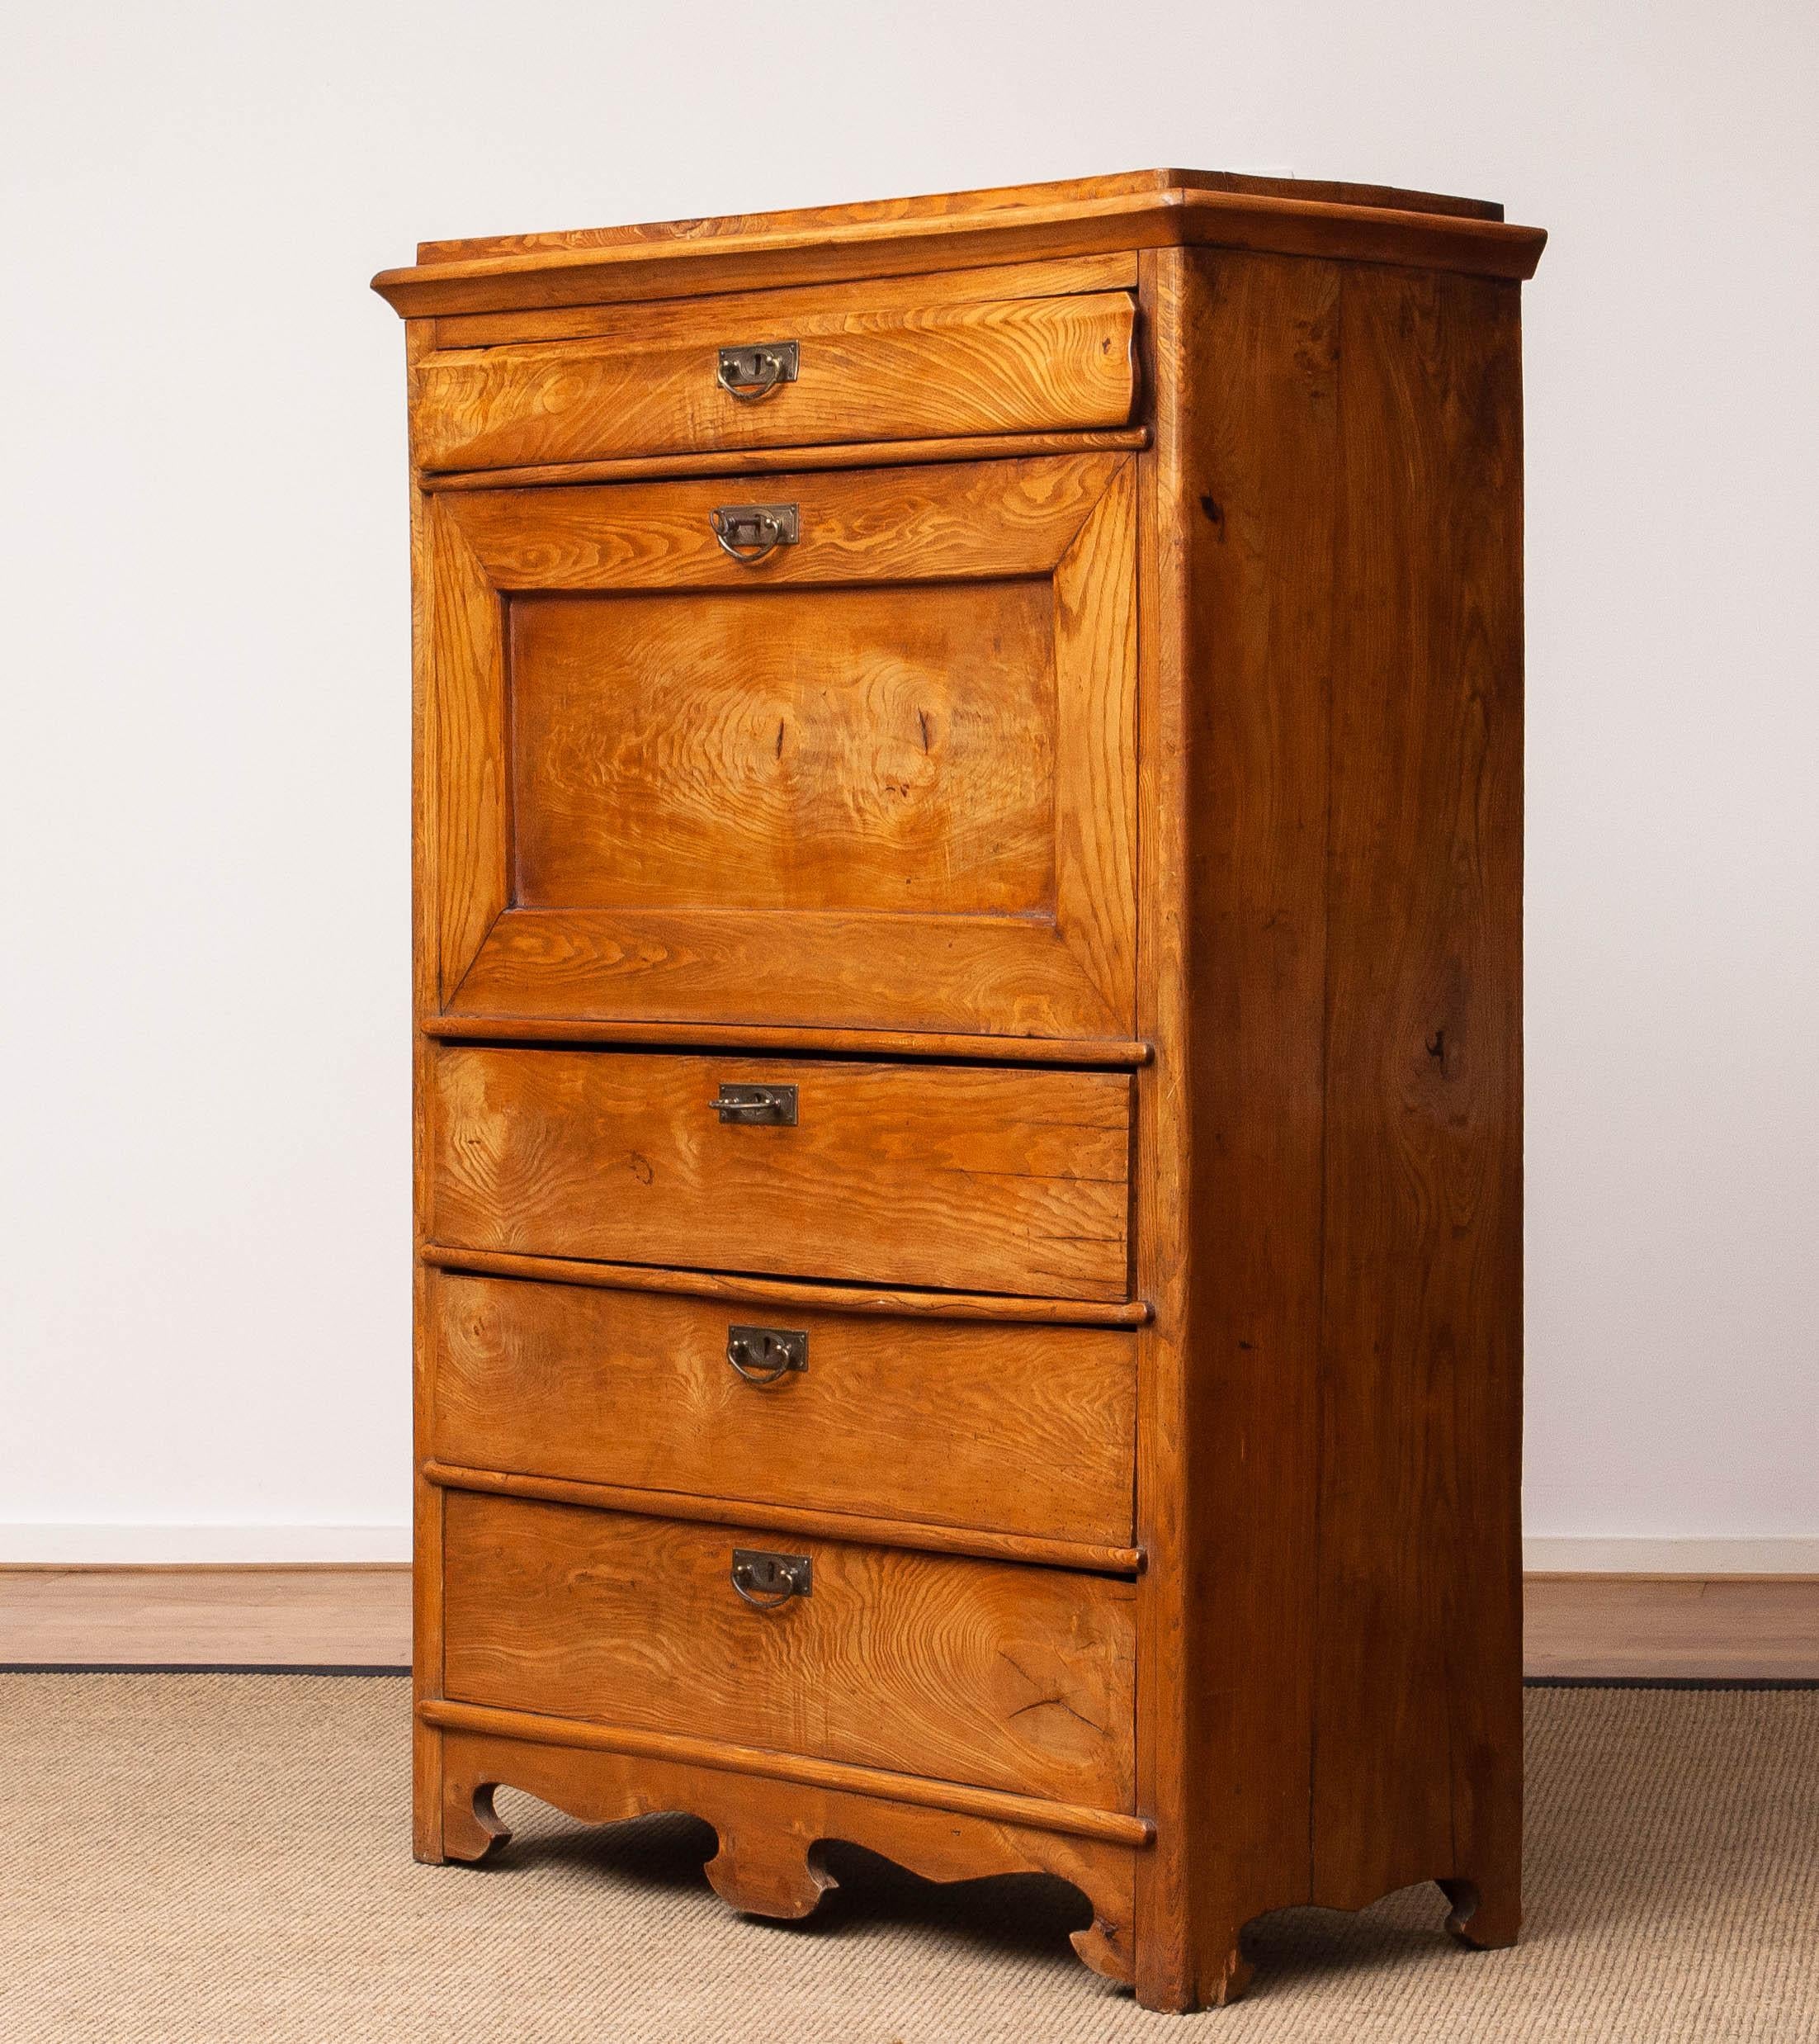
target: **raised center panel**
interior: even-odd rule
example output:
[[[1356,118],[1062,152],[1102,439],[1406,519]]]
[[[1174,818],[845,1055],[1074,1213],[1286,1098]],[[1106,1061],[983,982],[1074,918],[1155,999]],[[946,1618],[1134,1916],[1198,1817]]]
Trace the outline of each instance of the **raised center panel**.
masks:
[[[516,900],[526,908],[824,910],[1054,914],[1056,732],[1052,588],[1047,577],[935,585],[515,598],[508,605]]]
[[[444,1015],[940,1031],[1025,1038],[1127,1038],[1134,1032],[1135,607],[1132,463],[1115,454],[782,476],[438,493],[427,519],[432,571],[429,810],[439,996]],[[758,556],[747,539],[754,505],[788,515],[794,537]]]

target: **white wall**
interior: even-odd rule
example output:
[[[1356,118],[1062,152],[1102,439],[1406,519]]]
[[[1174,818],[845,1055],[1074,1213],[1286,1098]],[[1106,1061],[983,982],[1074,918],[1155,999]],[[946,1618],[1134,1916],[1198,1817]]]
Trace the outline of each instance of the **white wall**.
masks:
[[[9,17],[0,83],[7,289],[0,326],[5,923],[0,1195],[0,1554],[121,1558],[400,1553],[407,1507],[407,611],[401,332],[364,282],[427,237],[760,208],[1167,163],[1263,167],[1495,196],[1554,236],[1527,304],[1529,473],[1529,1522],[1538,1535],[1767,1540],[1818,1535],[1819,674],[1815,674],[1819,14],[1809,5],[1347,6],[861,5],[754,7],[318,1],[287,8],[231,4],[31,8]]]

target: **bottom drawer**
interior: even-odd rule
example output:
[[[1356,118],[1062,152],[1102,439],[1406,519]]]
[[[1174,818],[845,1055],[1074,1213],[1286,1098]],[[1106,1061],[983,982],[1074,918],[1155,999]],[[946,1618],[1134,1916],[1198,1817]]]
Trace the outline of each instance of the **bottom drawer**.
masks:
[[[444,1693],[455,1701],[613,1723],[969,1783],[1098,1808],[1133,1808],[1134,1585],[1121,1578],[825,1541],[452,1492],[444,1503]],[[810,1563],[811,1589],[772,1609],[754,1609],[732,1581],[735,1549],[783,1549]]]

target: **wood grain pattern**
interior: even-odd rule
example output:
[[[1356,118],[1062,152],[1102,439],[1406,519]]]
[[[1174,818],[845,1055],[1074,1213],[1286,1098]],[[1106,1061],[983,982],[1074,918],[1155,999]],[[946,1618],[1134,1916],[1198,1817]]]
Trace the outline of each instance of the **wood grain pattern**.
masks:
[[[1114,1810],[1130,1809],[1131,1589],[1120,1579],[796,1539],[814,1566],[813,1592],[772,1611],[754,1611],[735,1593],[729,1575],[733,1547],[766,1545],[747,1532],[450,1493],[446,1500],[446,1692],[451,1699],[713,1739]]]
[[[708,326],[725,335],[782,334],[796,319],[850,312],[856,300],[852,283],[788,291],[757,291],[626,308],[612,305],[454,316],[433,323],[436,350],[595,338],[626,345],[698,336]],[[937,304],[1021,300],[1132,291],[1136,282],[1136,259],[1132,253],[1115,253],[1074,259],[865,281],[859,289],[869,312],[921,312]]]
[[[741,1380],[726,1362],[729,1323],[745,1318],[715,1301],[437,1272],[430,1304],[436,1356],[430,1451],[441,1462],[790,1506],[1129,1546],[1134,1431],[1132,1337],[1117,1329],[1024,1327],[796,1311],[787,1325],[808,1337],[809,1368],[767,1389]]]
[[[1302,1898],[1349,1907],[1424,1876],[1451,1885],[1462,1936],[1495,1944],[1515,1934],[1520,1757],[1514,1606],[1518,1209],[1512,1198],[1520,736],[1513,290],[1450,281],[1198,254],[1156,257],[1141,289],[1165,358],[1221,367],[1159,387],[1153,477],[1158,669],[1143,710],[1146,916],[1139,1027],[1157,1053],[1139,1080],[1139,1139],[1138,1283],[1157,1311],[1140,1346],[1139,1537],[1150,1563],[1140,1591],[1146,1714],[1139,1762],[1159,1818],[1158,1852],[1139,1870],[1139,1995],[1155,2006],[1189,2007],[1243,1991],[1245,1917]],[[1429,1072],[1462,1029],[1476,1048],[1476,1090],[1447,1093]],[[1244,1680],[1172,1686],[1169,1668],[1242,1667]],[[1206,1041],[1174,1091],[1185,1026]]]
[[[1349,1904],[1427,1875],[1465,1879],[1486,1895],[1480,1933],[1507,1942],[1519,1919],[1522,704],[1520,388],[1517,293],[1510,286],[1358,272],[1341,286],[1345,357],[1330,836],[1320,1681],[1316,1706],[1315,1899]]]
[[[1157,1262],[1154,1347],[1159,1410],[1142,1473],[1173,1525],[1170,1578],[1154,1568],[1152,1592],[1192,1666],[1241,1665],[1245,1680],[1186,1686],[1165,1700],[1154,1738],[1198,1863],[1169,1901],[1180,1914],[1180,1948],[1154,1990],[1174,2006],[1222,2001],[1243,1988],[1242,1925],[1307,1893],[1321,1196],[1327,679],[1330,669],[1330,558],[1339,369],[1335,269],[1165,253],[1154,258],[1157,342],[1174,359],[1222,367],[1159,398],[1155,476],[1160,610],[1178,625],[1157,654],[1165,668],[1156,842],[1172,852],[1158,913],[1184,918],[1169,953],[1179,1004],[1156,1065],[1174,1064],[1177,1091],[1159,1108],[1154,1209],[1138,1223]],[[1184,1009],[1203,1034],[1204,1048],[1185,1055]]]
[[[1140,451],[1149,443],[1147,428],[1141,426],[1102,431],[986,435],[772,449],[624,457],[607,461],[541,464],[522,467],[427,474],[419,478],[423,493],[439,494],[713,476],[765,476],[794,469],[801,472],[1014,459],[1045,456]]]
[[[432,1062],[436,1239],[481,1248],[631,1262],[685,1261],[710,1268],[1050,1296],[1126,1298],[1130,1082],[1124,1075],[446,1047]],[[723,1125],[711,1104],[722,1083],[796,1085],[801,1121],[796,1128]]]
[[[1504,211],[1494,202],[1382,186],[1175,168],[1167,168],[795,209],[546,233],[435,240],[418,244],[417,261],[423,264],[651,241],[730,239],[793,229],[826,229],[852,225],[897,224],[999,212],[1030,204],[1057,205],[1197,189],[1501,220]]]
[[[496,1843],[485,1767],[611,1816],[668,1790],[723,1826],[710,1878],[735,1907],[802,1914],[827,1885],[816,1843],[835,1796],[879,1848],[958,1873],[1025,1863],[1042,1829],[1103,1854],[1084,1954],[1157,2009],[1190,2009],[1244,1991],[1250,1917],[1435,1880],[1463,1942],[1507,1943],[1520,1921],[1516,1573],[1519,1422],[1520,419],[1516,294],[1544,239],[1486,206],[1386,192],[1165,172],[888,205],[447,247],[378,286],[410,314],[426,458],[507,462],[498,474],[419,475],[419,1359],[436,1354],[453,1460],[436,1459],[430,1376],[419,1377],[420,1536],[438,1574],[420,1606],[419,1850],[478,1858]],[[839,1593],[752,1620],[777,1650],[741,1663],[724,1564],[739,1542],[816,1551]],[[698,398],[711,348],[790,337],[848,382],[786,389],[723,423]],[[749,1398],[719,1358],[730,1318],[811,1328],[810,1376]],[[708,514],[744,498],[798,504],[803,537],[754,568],[721,554]],[[803,1086],[798,1129],[722,1128],[706,1106],[717,1077]],[[877,366],[957,348],[966,374],[878,398],[921,407],[894,439],[854,390]],[[1063,452],[1059,423],[993,431],[994,405],[1056,405],[1079,377],[1117,413]],[[1061,1661],[1026,1728],[991,1642],[1023,1621]],[[1076,342],[1111,322],[1099,376]]]
[[[498,595],[455,519],[428,501],[422,512],[423,561],[422,580],[429,598],[418,633],[420,707],[417,714],[417,813],[431,845],[423,930],[438,1005],[446,1001],[470,967],[484,940],[508,901],[511,878],[505,654]]]
[[[1144,1558],[1140,1550],[1032,1535],[827,1510],[810,1506],[768,1504],[734,1498],[513,1473],[433,1461],[423,1465],[423,1477],[437,1488],[745,1528],[779,1535],[789,1534],[1106,1574],[1134,1576],[1141,1573]]]
[[[500,868],[516,866],[521,904],[496,913],[444,1006],[452,1012],[981,1031],[1004,1036],[1128,1034],[1134,991],[1134,493],[1127,456],[791,478],[806,537],[754,571],[721,553],[708,522],[721,487],[709,481],[438,499],[494,589],[513,592],[510,662],[496,595],[484,614],[489,636],[448,674],[451,730],[472,738],[436,755],[438,802],[450,816],[450,902],[493,904]],[[493,797],[505,744],[508,667],[517,726],[516,805]],[[465,947],[479,911],[464,907],[452,942]],[[552,592],[590,592],[591,604],[556,605]],[[608,687],[602,674],[645,675],[645,683]],[[488,831],[513,835],[510,851],[488,849]]]
[[[834,1027],[1035,1038],[1097,1035],[1122,1039],[1132,1024],[1131,984],[1103,988],[1091,968],[1127,956],[1130,906],[1115,895],[1077,896],[1068,885],[1089,859],[1058,858],[1056,913],[1048,916],[819,911],[801,914],[702,906],[687,911],[508,909],[498,916],[446,1002],[450,1018],[517,1013],[543,1019],[710,1021],[779,1029],[822,1021]],[[1123,869],[1126,848],[1098,840],[1125,823],[1121,809],[1108,807],[1084,820],[1098,870]]]
[[[1058,932],[1112,1013],[1128,1012],[1135,980],[1136,807],[1136,590],[1134,464],[1125,461],[1077,539],[1057,565],[1053,586],[1056,686],[1055,917]],[[1027,774],[1037,762],[1026,751],[1019,765]]]
[[[937,587],[649,594],[629,602],[562,594],[517,599],[509,606],[517,906],[685,909],[711,899],[723,909],[1052,915],[1055,903],[1056,704],[1052,658],[1054,595],[1047,580],[1021,578]]]
[[[717,478],[532,491],[498,490],[437,494],[435,503],[455,523],[496,589],[513,591],[769,590],[796,584],[815,588],[887,584],[926,584],[1052,573],[1128,461],[1116,454],[891,471],[888,472],[787,471],[765,481],[762,500],[798,502],[802,540],[754,565],[728,559],[711,529],[712,510],[747,496]]]
[[[848,1789],[769,1781],[706,1763],[570,1748],[516,1738],[460,1732],[450,1734],[448,1805],[456,1821],[480,1805],[490,1814],[489,1787],[502,1782],[521,1787],[585,1821],[601,1824],[678,1808],[705,1818],[718,1833],[718,1851],[708,1870],[717,1891],[737,1909],[766,1916],[801,1914],[832,1882],[815,1850],[823,1839],[837,1838],[889,1854],[928,1880],[955,1881],[994,1874],[1042,1871],[1070,1881],[1089,1898],[1094,1920],[1071,1938],[1083,1961],[1110,1979],[1127,1983],[1131,1977],[1132,1851],[1124,1843],[1068,1835],[999,1808],[956,1818],[947,1807],[914,1805]],[[504,1833],[496,1821],[475,1839],[478,1857],[495,1848]],[[787,1848],[795,1862],[794,1878],[777,1861]]]
[[[1128,420],[1133,400],[1132,306],[1127,293],[875,310],[864,305],[862,289],[843,308],[814,312],[780,305],[789,331],[729,329],[712,310],[705,321],[654,320],[650,334],[630,331],[603,339],[455,350],[428,357],[413,370],[413,458],[424,471],[465,470],[695,450],[1118,426]],[[799,376],[754,402],[737,398],[717,382],[718,348],[792,339],[799,343]]]
[[[581,1752],[640,1757],[743,1777],[831,1791],[842,1796],[880,1800],[898,1809],[936,1810],[1132,1849],[1146,1848],[1154,1834],[1150,1823],[1141,1816],[916,1776],[735,1744],[731,1741],[436,1700],[423,1706],[423,1720],[446,1730]]]
[[[1165,290],[1161,262],[1148,255],[1140,263],[1140,327],[1151,351],[1154,448],[1138,465],[1139,750],[1136,775],[1141,881],[1138,906],[1138,1024],[1158,1053],[1134,1081],[1136,1167],[1132,1175],[1135,1285],[1153,1310],[1137,1349],[1136,1521],[1147,1564],[1138,1585],[1137,1773],[1139,1806],[1156,1818],[1156,1848],[1136,1869],[1137,1996],[1144,2007],[1180,2010],[1195,2003],[1195,1969],[1189,1946],[1198,1890],[1188,1800],[1200,1758],[1188,1748],[1188,1621],[1193,1599],[1184,1429],[1191,1368],[1184,1329],[1193,1247],[1183,1164],[1193,1131],[1184,1124],[1193,1023],[1186,977],[1192,761],[1186,739],[1191,670],[1184,652],[1180,413],[1188,381],[1174,289]]]
[[[821,1312],[1049,1326],[1141,1327],[1151,1317],[1148,1303],[1140,1299],[1109,1302],[945,1291],[878,1289],[851,1284],[806,1283],[765,1276],[523,1256],[425,1243],[419,1251],[422,1261],[440,1269],[624,1290],[639,1290]]]
[[[1205,246],[1315,259],[1331,259],[1519,281],[1533,275],[1547,238],[1539,230],[1434,215],[1191,192],[1046,207],[904,230],[856,227],[822,236],[785,234],[716,248],[692,244],[502,258],[379,273],[372,287],[409,317],[680,298],[702,294],[940,271],[956,261],[973,265],[1070,258],[1159,247]]]
[[[1191,245],[1523,279],[1534,273],[1546,235],[1485,215],[1498,211],[1378,188],[1234,179],[1221,173],[1166,172],[967,196],[968,202],[820,211],[672,225],[659,230],[587,232],[493,244],[489,254],[450,248],[433,263],[380,273],[372,286],[406,316],[653,300]]]
[[[459,916],[445,922],[440,864],[445,820],[435,797],[432,759],[441,743],[434,708],[437,664],[446,631],[459,625],[465,564],[432,535],[430,504],[420,490],[410,492],[411,634],[411,887],[413,1010],[418,1018],[441,1005],[442,961],[451,954],[465,961],[480,930],[477,923],[464,933]],[[441,1493],[421,1478],[427,1452],[430,1384],[427,1270],[413,1260],[413,1489],[410,1658],[413,1706],[440,1692],[442,1663]],[[433,1862],[442,1856],[442,1735],[413,1715],[413,1854]],[[416,1029],[411,1039],[413,1241],[420,1248],[428,1209],[430,1151],[428,1121],[429,1043]],[[406,328],[406,366],[420,359],[431,343],[429,322],[411,321]],[[496,887],[483,857],[465,868],[465,884]],[[448,627],[438,617],[442,601],[454,599]]]

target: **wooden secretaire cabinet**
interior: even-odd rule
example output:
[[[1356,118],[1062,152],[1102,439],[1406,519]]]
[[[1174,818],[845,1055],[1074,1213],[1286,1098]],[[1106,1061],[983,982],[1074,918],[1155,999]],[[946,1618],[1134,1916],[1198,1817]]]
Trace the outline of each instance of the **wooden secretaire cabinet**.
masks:
[[[409,322],[416,662],[417,1851],[473,1861],[499,1839],[491,1787],[511,1783],[592,1820],[683,1808],[717,1829],[711,1881],[738,1909],[798,1916],[828,1884],[819,1843],[850,1838],[940,1881],[1021,1869],[1062,1875],[1091,1900],[1081,1956],[1160,2009],[1228,2000],[1244,1984],[1243,1925],[1285,1904],[1361,1905],[1400,1885],[1438,1879],[1467,1941],[1507,1943],[1519,1924],[1522,578],[1519,292],[1543,239],[1486,206],[1421,195],[1172,172],[825,211],[442,244],[376,284]]]

